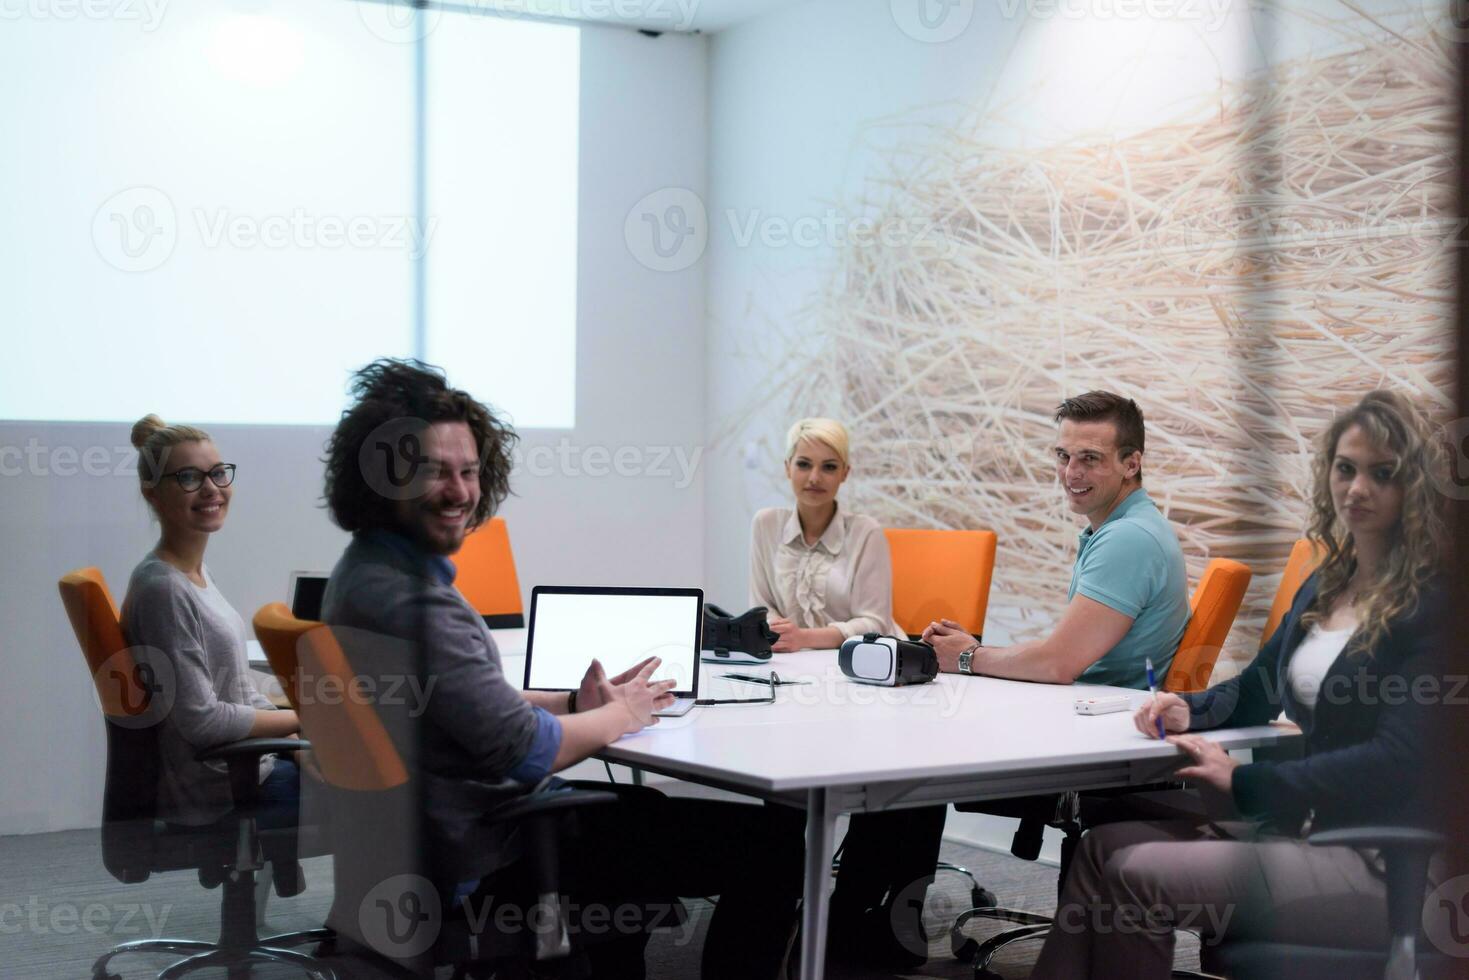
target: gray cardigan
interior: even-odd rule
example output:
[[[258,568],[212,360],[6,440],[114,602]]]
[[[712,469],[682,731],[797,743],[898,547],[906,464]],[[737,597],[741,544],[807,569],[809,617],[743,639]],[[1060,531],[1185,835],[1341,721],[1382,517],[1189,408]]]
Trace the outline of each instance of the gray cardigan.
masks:
[[[502,833],[482,826],[483,813],[528,788],[508,775],[528,755],[540,725],[533,707],[506,680],[497,647],[482,619],[455,588],[433,567],[434,558],[418,553],[403,539],[380,530],[356,533],[330,577],[323,600],[323,619],[333,626],[355,673],[387,679],[378,685],[378,709],[419,788],[424,824],[435,870],[449,881],[467,881],[505,864],[514,856]]]
[[[250,680],[244,621],[218,590],[206,567],[203,572],[208,587],[200,589],[183,573],[150,552],[131,574],[121,616],[124,633],[138,660],[150,666],[163,711],[159,731],[160,773],[158,815],[169,822],[194,825],[211,823],[234,808],[225,763],[201,763],[194,758],[199,750],[246,738],[254,723],[255,710],[274,710]],[[274,757],[263,758],[260,778],[269,773]]]

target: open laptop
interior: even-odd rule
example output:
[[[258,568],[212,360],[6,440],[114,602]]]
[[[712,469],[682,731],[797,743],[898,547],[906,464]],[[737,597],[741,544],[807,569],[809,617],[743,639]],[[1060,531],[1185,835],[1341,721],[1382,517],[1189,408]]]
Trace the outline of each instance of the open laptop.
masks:
[[[651,680],[675,679],[675,704],[656,713],[661,716],[683,716],[693,707],[697,697],[703,593],[701,589],[540,586],[533,588],[525,657],[525,690],[566,691],[577,689],[593,658],[599,659],[609,678],[620,674],[650,656],[660,656],[663,662]]]
[[[300,620],[320,621],[323,598],[329,575],[325,572],[293,571],[290,576],[288,596],[292,616]]]

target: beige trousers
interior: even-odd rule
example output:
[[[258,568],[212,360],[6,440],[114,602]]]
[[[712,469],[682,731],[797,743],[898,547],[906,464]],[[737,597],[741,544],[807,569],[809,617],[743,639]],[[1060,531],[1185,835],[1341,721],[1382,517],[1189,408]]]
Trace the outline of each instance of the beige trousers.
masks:
[[[1080,978],[1169,978],[1172,967],[1175,929],[1198,931],[1207,946],[1226,936],[1340,947],[1385,948],[1389,940],[1384,882],[1366,855],[1349,847],[1315,847],[1300,839],[1267,835],[1256,824],[1180,820],[1165,822],[1130,822],[1100,826],[1086,834],[1070,867],[1053,926],[1031,975],[1032,980],[1076,980]]]

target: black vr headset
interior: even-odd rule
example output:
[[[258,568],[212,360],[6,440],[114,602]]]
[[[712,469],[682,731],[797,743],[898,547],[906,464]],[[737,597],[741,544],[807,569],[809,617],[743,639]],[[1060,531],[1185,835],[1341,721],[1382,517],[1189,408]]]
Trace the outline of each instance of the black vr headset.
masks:
[[[858,637],[849,637],[839,648],[839,666],[845,675],[859,682],[885,686],[903,686],[930,682],[939,674],[939,666],[936,652],[930,644],[871,633]]]
[[[778,640],[778,635],[768,627],[766,607],[755,607],[738,616],[732,616],[719,606],[705,603],[701,650],[720,658],[727,658],[735,654],[767,661],[772,655],[772,644]]]

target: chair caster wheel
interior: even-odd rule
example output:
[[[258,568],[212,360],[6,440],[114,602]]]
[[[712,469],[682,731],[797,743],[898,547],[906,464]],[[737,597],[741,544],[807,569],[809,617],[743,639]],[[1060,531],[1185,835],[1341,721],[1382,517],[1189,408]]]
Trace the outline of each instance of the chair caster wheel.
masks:
[[[92,976],[92,980],[123,980],[122,975],[106,971],[94,972]]]
[[[973,961],[977,955],[979,945],[977,941],[971,938],[966,938],[963,943],[953,948],[953,954],[959,961],[967,963]]]
[[[977,886],[971,889],[971,908],[989,908],[998,906],[998,900],[996,895],[988,889]]]

